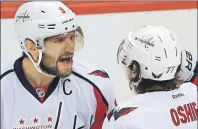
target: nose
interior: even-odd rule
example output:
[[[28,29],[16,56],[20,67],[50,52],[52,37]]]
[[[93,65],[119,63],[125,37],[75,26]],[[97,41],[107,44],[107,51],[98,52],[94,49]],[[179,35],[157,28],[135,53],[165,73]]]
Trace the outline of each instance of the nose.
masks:
[[[65,45],[64,49],[67,51],[72,52],[73,54],[75,44],[75,40],[72,40],[69,36],[65,41],[64,45]]]

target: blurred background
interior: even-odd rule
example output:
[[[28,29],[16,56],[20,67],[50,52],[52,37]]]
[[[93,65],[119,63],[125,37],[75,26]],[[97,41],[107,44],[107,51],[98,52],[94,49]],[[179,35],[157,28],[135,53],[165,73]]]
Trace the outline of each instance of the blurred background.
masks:
[[[75,54],[75,58],[93,63],[97,63],[102,67],[108,72],[116,87],[116,94],[118,102],[123,100],[133,95],[129,89],[128,82],[125,77],[124,71],[122,69],[117,63],[116,55],[118,47],[121,42],[125,37],[128,32],[140,26],[147,25],[161,25],[170,29],[177,35],[180,41],[181,47],[190,51],[197,56],[197,2],[64,2],[67,6],[71,8],[78,16],[77,18],[81,27],[83,30],[85,38],[85,45],[83,49]],[[21,50],[19,46],[15,35],[14,26],[14,15],[17,9],[23,2],[1,2],[1,73],[5,72],[12,67],[14,62],[17,58],[21,56]]]

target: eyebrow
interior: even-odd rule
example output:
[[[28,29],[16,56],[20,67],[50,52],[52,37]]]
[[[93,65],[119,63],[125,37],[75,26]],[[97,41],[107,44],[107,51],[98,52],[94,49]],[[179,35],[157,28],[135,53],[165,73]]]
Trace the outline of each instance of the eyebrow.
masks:
[[[59,34],[61,35],[58,35],[50,37],[45,38],[44,41],[56,40],[57,39],[65,37],[64,36],[64,34]],[[75,31],[72,31],[67,34],[71,35],[74,35],[75,33]]]

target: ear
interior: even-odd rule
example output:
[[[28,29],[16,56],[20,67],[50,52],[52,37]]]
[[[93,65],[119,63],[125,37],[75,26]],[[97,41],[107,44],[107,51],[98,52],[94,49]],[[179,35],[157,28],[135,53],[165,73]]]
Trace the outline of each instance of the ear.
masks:
[[[32,41],[28,39],[25,41],[25,46],[28,52],[34,61],[37,62],[38,61],[39,53],[38,49],[33,41]]]

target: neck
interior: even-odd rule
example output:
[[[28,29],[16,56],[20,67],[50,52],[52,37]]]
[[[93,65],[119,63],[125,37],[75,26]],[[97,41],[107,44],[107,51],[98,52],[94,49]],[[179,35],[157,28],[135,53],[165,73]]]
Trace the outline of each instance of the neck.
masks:
[[[53,81],[54,77],[51,77],[39,72],[34,66],[32,62],[29,58],[24,58],[23,62],[22,63],[23,70],[26,76],[26,77],[32,86],[44,87],[48,87],[52,81]]]

